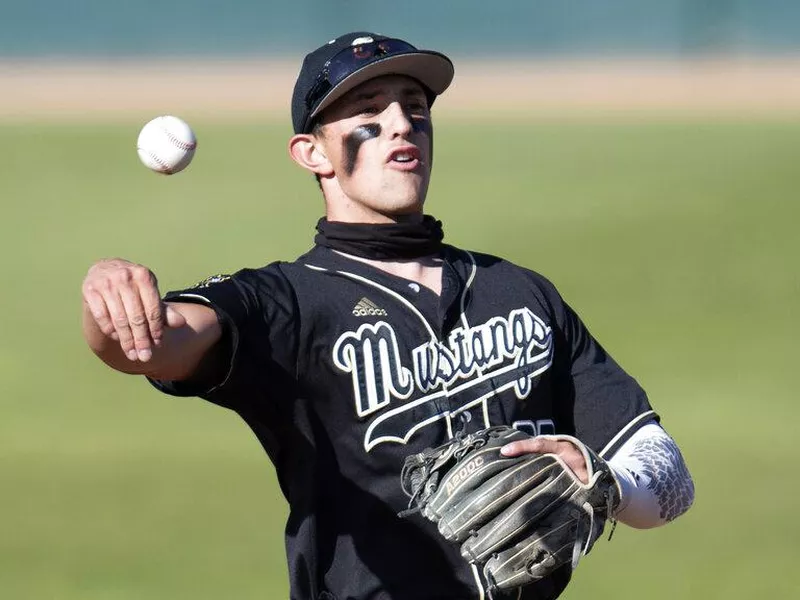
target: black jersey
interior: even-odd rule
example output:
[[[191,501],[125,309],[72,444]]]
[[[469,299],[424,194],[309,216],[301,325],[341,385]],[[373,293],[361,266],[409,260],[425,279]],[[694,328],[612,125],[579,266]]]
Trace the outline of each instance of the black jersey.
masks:
[[[216,364],[204,369],[218,380],[205,382],[153,382],[166,393],[198,396],[236,411],[250,425],[275,465],[281,487],[290,507],[285,537],[292,599],[463,599],[483,597],[476,573],[462,558],[457,545],[445,541],[420,515],[398,518],[408,501],[400,486],[400,470],[406,456],[443,443],[460,430],[472,431],[499,424],[515,425],[535,433],[561,433],[574,435],[608,457],[641,423],[654,417],[644,391],[599,345],[549,281],[535,273],[495,257],[444,246],[441,295],[410,281],[318,246],[297,260],[212,278],[190,289],[167,294],[168,301],[206,303],[217,311],[225,333]],[[568,567],[523,590],[520,599],[555,598],[569,581]]]

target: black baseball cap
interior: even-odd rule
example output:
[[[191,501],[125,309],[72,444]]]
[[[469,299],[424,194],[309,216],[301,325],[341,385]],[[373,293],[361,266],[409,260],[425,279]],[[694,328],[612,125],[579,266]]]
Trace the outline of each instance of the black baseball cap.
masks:
[[[314,119],[320,112],[346,93],[363,82],[380,76],[394,74],[405,75],[416,79],[425,88],[430,106],[434,99],[448,88],[454,76],[454,69],[451,59],[438,52],[418,49],[409,43],[402,40],[367,32],[352,32],[332,40],[306,56],[295,84],[292,100],[292,120],[295,133],[307,133],[311,130]]]

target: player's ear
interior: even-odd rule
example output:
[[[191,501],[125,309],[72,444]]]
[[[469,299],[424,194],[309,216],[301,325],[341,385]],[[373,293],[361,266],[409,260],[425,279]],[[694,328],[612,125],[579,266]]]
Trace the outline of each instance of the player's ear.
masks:
[[[331,177],[334,173],[333,166],[327,157],[321,144],[321,140],[317,137],[311,134],[296,134],[289,141],[289,153],[292,159],[302,167],[322,177]]]

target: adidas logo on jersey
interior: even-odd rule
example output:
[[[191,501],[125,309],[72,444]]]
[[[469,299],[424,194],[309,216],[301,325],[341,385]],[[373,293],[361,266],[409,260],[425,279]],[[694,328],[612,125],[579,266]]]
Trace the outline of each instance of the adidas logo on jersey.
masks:
[[[365,297],[363,297],[357,302],[352,311],[352,315],[361,317],[366,316],[386,316],[387,312],[383,309],[374,304],[374,303]]]

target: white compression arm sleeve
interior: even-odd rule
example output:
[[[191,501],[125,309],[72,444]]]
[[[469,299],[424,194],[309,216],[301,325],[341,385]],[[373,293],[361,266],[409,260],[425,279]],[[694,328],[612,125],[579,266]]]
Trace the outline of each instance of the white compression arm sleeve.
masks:
[[[676,518],[688,510],[694,499],[694,484],[675,441],[654,421],[649,421],[633,434],[607,462],[619,481],[622,493],[621,501],[616,513],[616,518],[627,525],[637,528],[650,528],[662,525]]]

